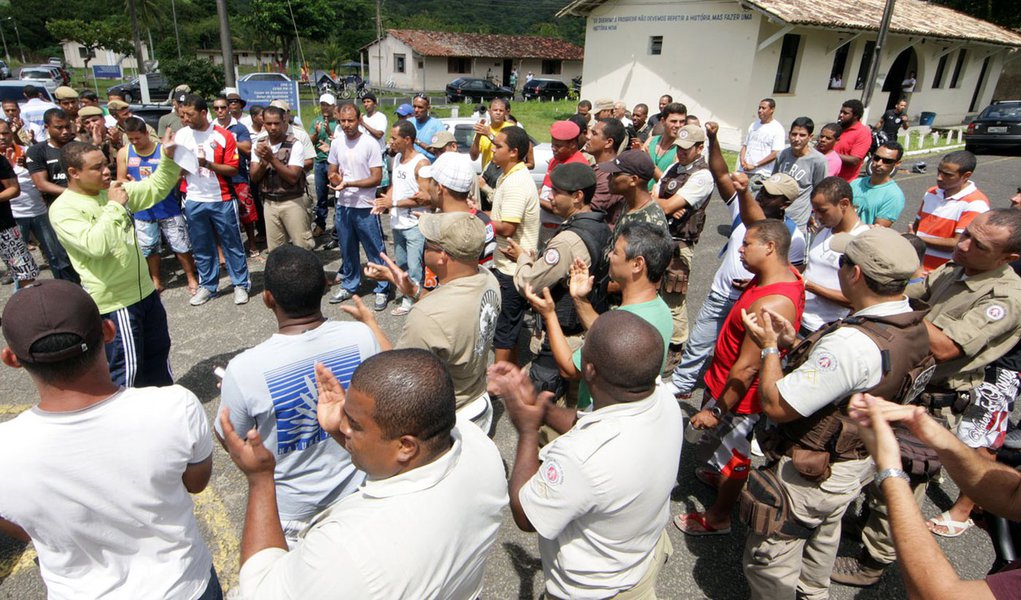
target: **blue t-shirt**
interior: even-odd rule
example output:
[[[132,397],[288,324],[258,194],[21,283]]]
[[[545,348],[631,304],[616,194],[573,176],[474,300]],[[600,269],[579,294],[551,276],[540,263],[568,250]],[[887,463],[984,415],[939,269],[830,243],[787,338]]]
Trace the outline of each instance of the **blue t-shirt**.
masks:
[[[249,169],[250,157],[245,155],[239,148],[238,155],[239,159],[238,174],[231,178],[231,183],[249,183]],[[236,137],[236,143],[251,142],[251,138],[250,133],[246,126],[238,122],[226,128]]]
[[[416,139],[426,143],[436,134],[445,129],[444,125],[438,118],[430,117],[422,124],[416,117],[409,120],[413,123],[416,129]],[[435,161],[435,155],[420,147],[416,147],[416,150],[426,156],[430,162]]]
[[[150,177],[158,167],[162,155],[161,151],[162,147],[158,142],[151,154],[143,156],[138,153],[133,145],[128,145],[127,172],[134,181],[141,181]],[[134,213],[134,219],[148,221],[157,221],[161,219],[173,217],[182,214],[179,202],[173,190],[165,199],[148,209]]]
[[[853,193],[853,202],[857,213],[862,222],[869,225],[875,224],[876,219],[885,219],[895,223],[898,219],[905,205],[905,196],[894,180],[878,186],[872,186],[868,176],[861,176],[850,183]]]

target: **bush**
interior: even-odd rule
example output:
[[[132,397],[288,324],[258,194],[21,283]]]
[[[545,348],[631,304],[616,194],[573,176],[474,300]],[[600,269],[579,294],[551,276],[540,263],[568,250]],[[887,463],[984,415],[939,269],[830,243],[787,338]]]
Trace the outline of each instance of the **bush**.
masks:
[[[161,65],[160,70],[168,84],[172,87],[182,84],[189,85],[193,93],[200,95],[207,98],[218,95],[224,88],[224,75],[222,69],[208,60],[198,59],[173,59],[160,61]]]

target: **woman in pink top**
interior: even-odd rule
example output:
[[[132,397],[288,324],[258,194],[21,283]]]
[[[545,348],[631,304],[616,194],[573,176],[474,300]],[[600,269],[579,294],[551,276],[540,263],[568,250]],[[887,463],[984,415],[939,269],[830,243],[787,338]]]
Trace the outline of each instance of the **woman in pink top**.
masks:
[[[821,129],[817,143],[817,149],[824,155],[827,160],[828,166],[828,176],[834,176],[839,173],[841,166],[841,160],[839,156],[833,149],[842,132],[841,126],[837,123],[829,123]]]

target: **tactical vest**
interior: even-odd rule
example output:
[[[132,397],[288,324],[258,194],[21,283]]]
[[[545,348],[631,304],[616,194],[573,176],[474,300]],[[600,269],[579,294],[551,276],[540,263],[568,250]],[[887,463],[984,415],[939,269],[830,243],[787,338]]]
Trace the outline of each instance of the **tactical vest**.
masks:
[[[668,226],[672,238],[690,245],[695,245],[698,241],[706,220],[705,212],[708,202],[703,202],[699,208],[695,209],[688,208],[680,218],[675,218],[667,214]],[[703,157],[699,156],[693,163],[691,170],[683,170],[675,163],[662,177],[659,184],[659,199],[666,199],[676,194],[694,173],[710,168]]]
[[[603,278],[608,270],[608,261],[604,256],[603,250],[609,242],[612,233],[605,223],[605,213],[595,211],[576,214],[568,219],[558,227],[556,234],[566,231],[572,231],[580,237],[589,254],[590,262],[589,272],[597,282]],[[567,335],[579,333],[584,330],[569,292],[569,285],[563,279],[551,288],[551,295],[555,303],[557,317],[563,331]],[[600,291],[598,286],[594,286],[588,299],[597,313],[603,313],[608,307],[605,296]]]
[[[928,311],[915,311],[891,316],[866,316],[852,317],[829,324],[802,341],[788,356],[788,373],[804,363],[819,340],[840,327],[854,327],[869,337],[881,351],[882,373],[880,382],[865,392],[901,404],[910,403],[925,387],[935,368],[935,362],[929,350],[929,337],[923,318]],[[857,427],[847,414],[849,397],[831,404],[808,417],[779,425],[779,438],[773,441],[769,454],[774,458],[801,450],[828,454],[831,463],[864,458],[868,455],[864,445],[857,434]]]
[[[298,181],[294,184],[290,184],[283,180],[277,171],[267,164],[265,166],[267,171],[260,183],[260,192],[262,199],[270,201],[281,201],[299,198],[305,194],[305,175],[303,171],[299,176]],[[274,155],[283,164],[288,164],[292,150],[297,141],[293,135],[287,135]]]

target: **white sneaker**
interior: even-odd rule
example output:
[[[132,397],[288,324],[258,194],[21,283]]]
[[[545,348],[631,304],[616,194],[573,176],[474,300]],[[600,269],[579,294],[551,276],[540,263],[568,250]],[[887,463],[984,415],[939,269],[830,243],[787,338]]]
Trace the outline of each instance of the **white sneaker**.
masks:
[[[754,436],[751,441],[751,448],[750,450],[752,455],[758,457],[764,457],[764,454],[757,440]]]
[[[190,306],[199,306],[209,301],[216,293],[208,289],[200,286],[196,292],[189,301]]]
[[[233,295],[234,303],[237,305],[246,304],[249,300],[249,295],[247,289],[239,286],[234,287]]]

